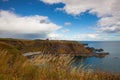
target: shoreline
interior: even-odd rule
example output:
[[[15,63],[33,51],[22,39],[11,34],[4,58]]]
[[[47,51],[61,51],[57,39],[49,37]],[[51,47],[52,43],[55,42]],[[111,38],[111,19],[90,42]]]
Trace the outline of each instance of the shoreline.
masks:
[[[105,57],[105,56],[110,54],[107,52],[102,52],[105,50],[101,49],[96,49],[92,47],[91,46],[90,48],[88,43],[86,44],[79,43],[78,41],[74,41],[62,40],[38,40],[39,39],[34,40],[30,40],[16,39],[9,38],[5,39],[7,38],[3,38],[1,39],[0,37],[0,42],[5,43],[7,45],[13,46],[16,49],[21,53],[24,54],[22,53],[32,52],[36,52],[40,51],[45,54],[68,54],[76,56],[84,56],[82,57],[87,56],[85,57],[93,56],[101,58]],[[86,46],[88,47],[85,47]],[[100,53],[97,53],[98,52]]]

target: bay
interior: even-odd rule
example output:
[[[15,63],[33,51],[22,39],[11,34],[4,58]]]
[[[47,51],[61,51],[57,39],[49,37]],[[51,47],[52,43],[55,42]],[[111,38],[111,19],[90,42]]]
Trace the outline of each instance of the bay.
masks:
[[[76,57],[74,62],[73,65],[76,66],[80,66],[81,64],[85,66],[87,67],[85,68],[89,68],[93,70],[97,70],[102,71],[116,73],[120,73],[120,41],[80,41],[80,43],[87,43],[89,47],[93,47],[98,49],[100,48],[104,49],[105,52],[107,52],[111,53],[103,58],[89,57],[85,58],[81,57]]]

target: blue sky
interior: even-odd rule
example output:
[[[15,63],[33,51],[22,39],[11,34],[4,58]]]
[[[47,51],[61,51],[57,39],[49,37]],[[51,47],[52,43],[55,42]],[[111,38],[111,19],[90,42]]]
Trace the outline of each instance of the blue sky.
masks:
[[[62,39],[69,40],[97,40],[95,41],[101,40],[105,40],[109,41],[110,40],[119,41],[120,39],[120,15],[118,15],[120,12],[120,7],[118,3],[120,3],[120,1],[118,0],[105,0],[107,1],[101,0],[103,1],[93,0],[86,1],[82,0],[34,0],[0,0],[0,37],[15,38],[35,39],[47,39],[45,38],[53,39],[57,39],[64,40]],[[109,1],[109,5],[105,6],[107,5]]]

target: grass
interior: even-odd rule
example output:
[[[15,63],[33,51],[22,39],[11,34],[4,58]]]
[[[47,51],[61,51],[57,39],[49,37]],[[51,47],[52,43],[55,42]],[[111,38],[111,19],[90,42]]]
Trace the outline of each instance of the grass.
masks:
[[[79,42],[71,41],[65,41],[51,40],[28,40],[16,39],[6,38],[8,39],[2,38],[0,38],[0,42],[5,43],[5,44],[13,46],[15,48],[22,53],[29,52],[43,51],[42,52],[44,51],[44,53],[50,53],[54,54],[59,53],[63,54],[68,53],[80,53],[89,54],[89,51],[86,49],[85,49],[83,45],[78,43]]]
[[[14,53],[12,53],[13,51],[0,49],[0,80],[120,80],[120,74],[115,74],[103,72],[99,72],[95,71],[94,72],[90,70],[85,70],[85,69],[80,67],[80,68],[79,72],[76,68],[72,68],[70,71],[68,66],[73,58],[71,56],[61,55],[63,56],[49,55],[41,55],[34,58],[33,59],[32,61],[29,61],[18,52]]]
[[[16,54],[18,53],[14,54],[10,53],[9,52],[4,50],[0,50],[0,80],[35,80],[36,75],[37,71],[37,68],[28,62],[26,58],[25,58],[21,55],[17,55],[20,53]]]

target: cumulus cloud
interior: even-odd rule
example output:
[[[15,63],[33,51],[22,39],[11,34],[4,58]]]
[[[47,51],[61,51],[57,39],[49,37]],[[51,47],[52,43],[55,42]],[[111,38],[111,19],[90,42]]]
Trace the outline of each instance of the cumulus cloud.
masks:
[[[69,22],[65,22],[64,25],[67,26],[71,26],[73,24]]]
[[[87,11],[91,14],[95,14],[101,19],[98,22],[97,26],[98,26],[100,31],[102,32],[109,33],[116,33],[120,32],[120,0],[41,0],[45,3],[52,4],[62,3],[66,5],[62,8],[57,8],[57,10],[64,11],[68,14],[75,15],[73,16],[80,15],[80,14],[85,12]]]
[[[61,28],[62,27],[55,24],[48,19],[48,18],[49,17],[36,15],[32,16],[21,16],[14,13],[10,11],[0,10],[0,37],[14,37],[29,38],[33,37],[36,38],[44,38],[49,37],[49,33],[50,34],[57,30]]]
[[[108,7],[112,7],[111,6],[114,1],[115,0],[99,0],[101,1],[97,0],[41,0],[44,2],[50,4],[62,3],[66,5],[61,9],[65,10],[68,14],[76,15],[80,15],[79,14],[88,10],[90,10],[91,13],[96,13],[100,16],[102,16],[106,14],[108,14],[108,10],[110,13],[110,8]]]
[[[113,16],[111,17],[107,17],[101,18],[98,22],[98,24],[97,24],[100,32],[115,33],[119,33],[120,31],[120,18],[119,20],[120,17],[116,16],[118,17]]]

